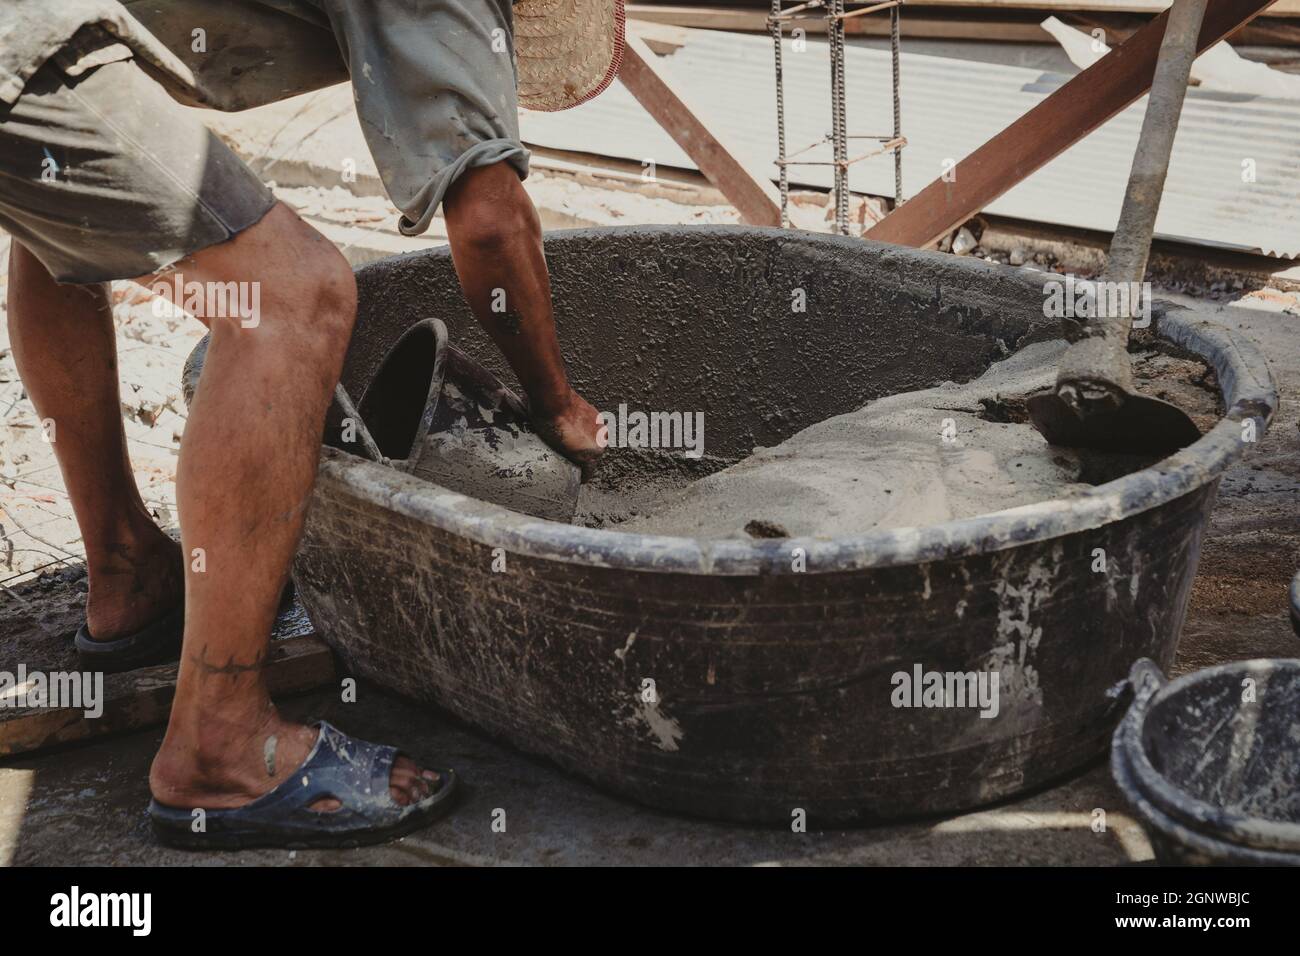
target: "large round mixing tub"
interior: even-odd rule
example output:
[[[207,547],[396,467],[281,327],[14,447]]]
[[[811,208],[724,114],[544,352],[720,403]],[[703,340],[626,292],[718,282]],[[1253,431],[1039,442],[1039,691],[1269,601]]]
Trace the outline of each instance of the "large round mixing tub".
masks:
[[[1139,657],[1172,663],[1217,479],[1265,428],[1277,401],[1267,369],[1253,347],[1190,311],[1156,304],[1159,335],[1202,357],[1217,370],[1229,414],[1201,441],[1173,458],[1074,498],[936,526],[824,540],[707,541],[638,535],[543,522],[442,490],[391,469],[327,449],[296,570],[297,585],[321,633],[355,671],[413,698],[427,701],[612,790],[656,806],[721,818],[789,822],[803,809],[814,822],[882,819],[970,807],[1061,777],[1104,752],[1118,713],[1105,693]],[[739,456],[879,396],[979,375],[991,362],[1031,340],[1055,337],[1056,325],[1043,318],[1043,274],[854,240],[746,227],[600,229],[551,234],[546,242],[560,331],[575,384],[596,406],[704,411],[710,455]],[[344,381],[358,395],[399,333],[426,314],[446,320],[454,340],[509,379],[508,373],[463,304],[450,258],[444,250],[385,260],[360,270],[361,314]],[[998,714],[985,718],[976,707],[896,707],[894,674],[996,671],[1001,688]]]

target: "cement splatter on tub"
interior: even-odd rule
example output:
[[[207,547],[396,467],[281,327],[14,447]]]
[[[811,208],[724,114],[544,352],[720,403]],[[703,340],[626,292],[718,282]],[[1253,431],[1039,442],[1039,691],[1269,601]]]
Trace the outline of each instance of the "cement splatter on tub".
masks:
[[[1047,445],[1023,414],[1024,396],[1052,385],[1063,342],[1033,344],[993,366],[977,380],[882,398],[857,411],[814,424],[775,447],[758,449],[749,457],[692,482],[682,475],[636,482],[621,474],[616,488],[583,489],[588,501],[600,499],[604,520],[590,524],[617,525],[618,530],[706,538],[836,537],[882,529],[929,525],[1072,495],[1155,463],[1152,457],[1081,452]],[[1168,392],[1205,427],[1215,419],[1215,397],[1202,365],[1154,352],[1137,360],[1138,381],[1152,393]],[[622,516],[616,504],[621,496],[629,504]]]

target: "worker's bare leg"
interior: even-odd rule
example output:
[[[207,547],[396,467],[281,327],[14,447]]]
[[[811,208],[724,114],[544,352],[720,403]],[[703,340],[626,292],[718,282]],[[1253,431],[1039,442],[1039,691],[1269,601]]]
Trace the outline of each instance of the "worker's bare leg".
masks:
[[[207,283],[259,282],[260,310],[255,327],[244,327],[240,317],[205,316],[212,338],[182,443],[178,469],[178,501],[186,568],[186,624],[178,684],[167,732],[150,774],[151,789],[161,804],[179,807],[224,808],[246,804],[285,780],[306,758],[317,736],[316,729],[283,720],[269,698],[263,672],[273,620],[302,526],[314,479],[326,409],[340,370],[355,315],[355,288],[351,271],[337,250],[281,204],[257,224],[226,243],[206,249],[177,264],[183,280]],[[390,779],[394,799],[403,803],[426,796],[437,776],[401,758]],[[333,809],[337,802],[323,800],[317,809]]]
[[[468,170],[459,177],[443,203],[453,260],[465,295],[473,313],[503,353],[525,389],[536,428],[548,442],[580,464],[589,467],[599,455],[597,410],[570,387],[554,325],[549,278],[543,252],[540,219],[514,168],[504,162]]]
[[[119,400],[115,337],[107,285],[59,285],[36,257],[14,241],[10,252],[8,320],[11,344],[19,374],[51,440],[81,532],[89,581],[85,616],[91,637],[112,641],[153,622],[179,604],[184,590],[179,546],[158,528],[141,500],[129,462]]]

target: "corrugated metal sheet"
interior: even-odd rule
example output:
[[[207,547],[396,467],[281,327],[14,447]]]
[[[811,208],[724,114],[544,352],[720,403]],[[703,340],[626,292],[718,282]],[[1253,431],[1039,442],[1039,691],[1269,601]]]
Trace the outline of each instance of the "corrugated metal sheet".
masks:
[[[1295,258],[1300,252],[1300,102],[1191,91],[1186,104],[1157,227],[1159,237]],[[903,53],[902,62],[902,128],[910,143],[904,154],[904,187],[910,196],[940,174],[946,159],[960,159],[1043,99],[1069,77],[1029,69]],[[734,143],[745,158],[776,176],[775,100],[771,40],[757,36],[693,30],[688,43],[665,60],[706,120]],[[988,207],[989,213],[1053,224],[1109,231],[1114,229],[1145,106],[1145,98],[1097,130]],[[615,84],[606,94],[575,110],[553,114],[523,114],[523,137],[534,144],[690,168],[694,165],[621,85]],[[785,55],[788,141],[791,151],[820,139],[829,130],[828,59],[823,42],[810,39],[804,52]],[[892,130],[889,56],[881,51],[852,47],[847,54],[850,133],[887,134]],[[892,159],[882,156],[853,166],[851,188],[864,193],[893,195]],[[792,182],[829,187],[829,167],[792,167]],[[1253,183],[1242,174],[1253,169]]]

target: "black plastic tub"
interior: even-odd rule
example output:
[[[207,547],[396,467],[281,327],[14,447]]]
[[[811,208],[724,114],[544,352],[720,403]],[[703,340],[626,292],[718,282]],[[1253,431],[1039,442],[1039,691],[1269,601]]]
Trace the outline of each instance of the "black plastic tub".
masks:
[[[1128,712],[1115,731],[1111,759],[1113,777],[1145,827],[1159,861],[1168,864],[1268,865],[1300,866],[1300,659],[1264,659],[1236,662],[1195,672],[1168,683],[1154,663],[1143,659],[1134,665],[1125,689],[1133,696]]]
[[[1118,713],[1106,693],[1141,656],[1172,663],[1218,478],[1266,428],[1277,401],[1266,365],[1252,346],[1196,312],[1156,303],[1158,336],[1206,359],[1222,386],[1227,416],[1196,444],[1165,461],[1076,497],[940,525],[826,539],[726,541],[636,535],[534,520],[327,448],[294,577],[321,634],[355,671],[403,694],[441,707],[530,753],[544,756],[604,787],[659,807],[725,819],[789,823],[801,810],[822,823],[878,820],[960,809],[992,801],[1068,774],[1104,753]],[[1043,274],[851,239],[742,227],[663,227],[559,232],[546,237],[558,321],[575,384],[600,409],[618,405],[704,411],[712,453],[738,456],[884,395],[977,376],[998,358],[1057,331],[1043,316]],[[428,314],[444,319],[455,341],[511,382],[508,372],[465,308],[448,253],[441,250],[384,260],[359,270],[361,316],[343,377],[353,395],[363,393],[381,358],[405,328]],[[1001,703],[994,719],[967,708],[895,707],[893,675],[928,671],[998,673]],[[793,290],[804,290],[807,311],[791,310]],[[1093,572],[1098,547],[1108,555],[1105,574]]]

